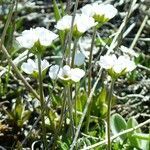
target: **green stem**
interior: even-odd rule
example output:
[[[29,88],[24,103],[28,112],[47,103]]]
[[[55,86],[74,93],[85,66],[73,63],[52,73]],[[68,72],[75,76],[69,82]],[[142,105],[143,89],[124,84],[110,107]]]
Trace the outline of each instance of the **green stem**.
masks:
[[[74,106],[75,112],[75,128],[77,125],[77,101],[78,89],[77,84],[75,84],[75,108]]]
[[[116,80],[112,79],[109,91],[107,99],[108,103],[108,107],[107,118],[107,142],[108,140],[107,150],[111,150],[111,144],[110,129],[110,123],[111,109],[112,98],[113,90],[115,81]]]
[[[71,123],[71,125],[72,137],[74,137],[75,133],[74,126],[73,113],[73,106],[71,105],[73,105],[71,97],[70,85],[67,86],[68,96],[68,101],[69,115]]]
[[[93,54],[94,42],[95,40],[97,28],[95,26],[94,29],[92,38],[90,51],[89,60],[89,65],[88,63],[89,67],[88,65],[89,70],[88,79],[88,95],[90,95],[91,91],[92,76],[91,66],[92,64],[92,60],[93,56],[92,58]],[[85,132],[87,133],[89,129],[90,116],[92,104],[92,100],[91,100],[87,113],[86,123]]]
[[[40,95],[41,109],[41,113],[42,127],[42,137],[43,135],[42,139],[43,137],[42,141],[43,139],[44,149],[47,149],[47,145],[46,134],[46,128],[45,124],[44,111],[44,104],[45,104],[44,100],[43,85],[42,73],[41,66],[41,56],[39,53],[38,58],[38,64],[39,78],[39,89]]]
[[[74,63],[76,51],[78,40],[78,38],[76,38],[74,42],[74,45],[72,55],[71,68],[75,67],[74,66]]]
[[[88,81],[88,96],[90,94],[91,90],[91,83],[92,79],[91,81],[91,76],[92,70],[91,72],[92,68],[91,70],[92,60],[93,56],[92,58],[93,54],[94,42],[95,41],[96,33],[97,28],[95,26],[94,28],[93,34],[92,38],[90,51],[89,60],[89,65],[88,63],[89,67],[88,65],[89,70]]]

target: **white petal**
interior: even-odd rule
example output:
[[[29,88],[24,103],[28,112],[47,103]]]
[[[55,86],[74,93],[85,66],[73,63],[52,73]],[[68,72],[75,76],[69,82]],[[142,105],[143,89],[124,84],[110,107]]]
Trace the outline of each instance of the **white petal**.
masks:
[[[55,80],[57,77],[59,73],[60,67],[58,65],[54,65],[50,67],[49,71],[49,75],[51,79]]]
[[[85,75],[85,71],[81,69],[77,68],[73,68],[75,69],[71,69],[71,80],[73,80],[75,82],[79,82],[81,78]]]
[[[117,10],[113,5],[107,4],[106,4],[104,8],[103,6],[103,10],[105,13],[104,14],[106,18],[111,19],[117,14]]]
[[[92,16],[94,15],[93,6],[90,4],[88,4],[83,7],[81,9],[82,14],[89,16],[93,17]]]
[[[127,72],[129,72],[135,69],[136,67],[135,63],[132,61],[131,61],[129,57],[123,56],[119,56],[119,57],[114,66],[113,69],[116,73],[120,73],[124,70]]]
[[[21,37],[17,37],[16,40],[17,40],[21,47],[26,48],[30,48],[28,49],[32,48],[35,42],[35,38],[32,36],[19,36]]]
[[[67,15],[65,16],[59,20],[55,26],[55,28],[59,29],[60,30],[66,30],[70,29],[71,25],[72,17],[73,16]]]
[[[34,70],[33,66],[28,63],[23,63],[21,66],[21,68],[24,72],[28,74],[32,74]]]
[[[59,36],[54,33],[50,31],[49,30],[42,27],[40,27],[42,28],[38,27],[34,29],[35,34],[38,38],[39,40],[41,45],[46,46],[47,46],[51,45],[52,41],[56,39],[56,38]]]
[[[63,76],[70,76],[71,70],[70,66],[66,65],[62,68],[63,74]]]
[[[77,28],[80,33],[83,33],[90,29],[92,27],[98,24],[94,22],[96,21],[93,19],[93,18],[83,14],[79,15],[76,15],[76,22]]]
[[[42,70],[43,71],[49,67],[50,66],[48,61],[45,59],[41,62],[41,66]]]
[[[126,68],[120,64],[115,64],[112,69],[113,69],[114,72],[118,74],[119,74]]]
[[[104,55],[106,56],[101,56],[100,58],[100,62],[99,63],[101,67],[107,69],[111,69],[115,63],[117,59],[115,55]]]
[[[133,71],[136,67],[135,63],[133,61],[129,61],[126,69],[127,69],[127,72],[129,72]]]
[[[70,66],[66,65],[64,67],[60,69],[58,76],[61,80],[66,80],[64,81],[70,80],[71,74],[71,70]]]
[[[117,14],[117,10],[113,5],[107,4],[99,4],[95,3],[97,4],[94,3],[93,6],[95,14],[100,16],[104,16],[106,18],[111,19]]]
[[[85,59],[85,55],[83,53],[79,52],[78,51],[75,55],[74,64],[77,66],[82,66],[80,65],[84,64]]]

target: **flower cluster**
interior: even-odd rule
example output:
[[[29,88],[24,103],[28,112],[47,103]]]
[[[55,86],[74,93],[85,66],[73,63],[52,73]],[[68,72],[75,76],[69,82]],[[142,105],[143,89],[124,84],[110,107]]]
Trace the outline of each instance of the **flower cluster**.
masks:
[[[63,81],[70,81],[70,80],[74,82],[79,82],[80,80],[85,74],[84,70],[77,68],[70,68],[70,66],[66,65],[65,66],[61,68],[61,67],[57,65],[54,65],[50,67],[49,74],[50,78],[54,80],[58,77],[58,79],[59,79]]]
[[[50,31],[49,30],[44,28],[45,27],[38,27],[33,29],[32,27],[30,30],[26,30],[22,32],[21,36],[17,37],[16,39],[20,45],[21,47],[30,49],[34,47],[36,43],[38,43],[42,46],[46,47],[51,45],[53,40],[55,40],[58,36],[58,35]]]
[[[117,11],[113,6],[108,4],[106,5],[95,3],[91,4],[89,4],[85,6],[81,9],[82,14],[76,14],[74,19],[73,28],[73,37],[78,38],[89,29],[98,25],[98,23],[104,23],[115,16],[117,12]],[[20,45],[21,47],[29,49],[35,54],[37,55],[41,55],[46,46],[50,46],[54,40],[58,37],[58,35],[48,30],[43,27],[38,27],[36,28],[31,28],[30,30],[26,30],[22,32],[21,36],[17,37],[16,39]],[[77,68],[70,68],[70,66],[66,65],[62,68],[57,65],[52,65],[54,66],[51,66],[49,71],[49,75],[51,79],[56,79],[57,76],[60,80],[78,82],[85,74],[84,70]],[[37,78],[38,74],[38,65],[37,60],[35,61],[28,59],[27,62],[23,63],[21,67],[24,72],[28,74],[30,74]],[[60,19],[55,26],[58,30],[67,31],[67,32],[70,30],[73,19],[73,16],[69,15],[66,15]],[[84,62],[85,58],[85,54],[77,52],[76,51],[75,57],[73,61],[74,61],[75,66],[81,66]],[[42,60],[44,61],[41,61],[41,65],[42,73],[50,66],[49,64],[46,60]],[[105,59],[103,58],[100,60],[102,61]],[[114,70],[115,72],[119,71]]]
[[[49,74],[50,78],[54,80],[55,79],[58,77],[60,79],[64,81],[67,81],[72,80],[74,82],[79,82],[80,80],[85,74],[84,70],[77,68],[70,68],[70,66],[66,65],[62,68],[61,69],[58,65],[55,65],[51,66],[49,70]],[[26,63],[25,61],[21,66],[21,69],[27,74],[31,75],[35,78],[39,77],[38,76],[38,64],[37,60],[33,61],[32,59],[28,59]],[[46,71],[50,65],[48,61],[44,59],[44,60],[41,61],[41,67],[42,73],[43,75],[47,72]]]
[[[123,74],[131,71],[135,69],[136,67],[135,63],[128,58],[130,57],[123,56],[119,56],[117,59],[116,55],[112,54],[114,55],[109,55],[101,56],[99,63],[101,67],[107,70],[108,70],[109,74],[114,77],[117,77]]]
[[[99,23],[103,24],[112,18],[117,14],[117,9],[113,6],[109,4],[103,5],[105,4],[92,3],[94,4],[88,4],[84,6],[81,10],[82,14],[76,14],[74,21],[73,28],[73,35],[78,36],[80,36],[81,35],[92,27],[96,26]],[[62,30],[69,31],[70,29],[73,16],[69,15],[67,15],[65,16],[57,22],[56,26],[55,26],[58,30]]]
[[[117,14],[117,10],[113,5],[107,4],[102,4],[94,3],[92,4],[88,4],[81,8],[81,12],[84,14],[85,14],[94,18],[95,20],[96,21],[100,23],[104,23],[111,19]]]

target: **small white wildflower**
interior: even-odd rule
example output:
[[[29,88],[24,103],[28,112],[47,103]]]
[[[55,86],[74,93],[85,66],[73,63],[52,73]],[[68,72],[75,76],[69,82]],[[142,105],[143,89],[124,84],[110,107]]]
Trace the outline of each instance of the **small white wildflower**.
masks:
[[[80,66],[83,64],[84,64],[85,59],[85,55],[81,52],[77,51],[75,55],[74,64],[79,67]]]
[[[84,14],[89,16],[92,17],[94,16],[95,12],[93,8],[93,5],[91,4],[87,4],[81,8],[81,12]]]
[[[34,74],[34,73],[38,74],[38,64],[37,60],[35,61],[31,60],[33,59],[28,59],[27,62],[26,62],[21,65],[21,69],[27,74]],[[45,60],[41,61],[41,68],[42,72],[46,70],[49,66],[49,62],[48,61],[44,59]]]
[[[95,15],[103,16],[108,19],[110,20],[111,19],[117,14],[117,10],[113,5],[107,4],[103,5],[105,4],[97,4],[93,5],[95,13]]]
[[[113,5],[107,4],[102,4],[94,3],[92,4],[88,4],[83,7],[82,7],[81,11],[82,13],[90,16],[94,18],[96,21],[104,23],[105,22],[111,19],[117,14],[117,10]]]
[[[17,41],[21,47],[25,48],[29,48],[29,49],[33,47],[35,42],[37,41],[37,38],[33,32],[33,29],[29,29],[31,30],[26,30],[22,32],[22,35],[16,38]]]
[[[56,29],[61,30],[69,30],[71,26],[72,16],[68,15],[63,16],[60,20],[59,20],[55,26]]]
[[[83,33],[90,29],[92,27],[96,26],[97,24],[94,20],[93,18],[83,14],[77,14],[75,18],[75,25],[77,26],[77,30],[81,33]]]
[[[107,69],[111,69],[114,65],[117,59],[115,55],[104,55],[106,56],[101,56],[100,61],[99,63],[101,67]]]
[[[77,68],[73,68],[75,69],[71,69],[71,80],[73,80],[75,82],[79,82],[81,78],[85,75],[85,71],[81,69]]]
[[[79,34],[81,34],[85,32],[92,27],[98,24],[94,21],[94,19],[93,18],[83,14],[76,14],[73,27],[73,33],[76,34],[78,34],[74,32],[79,32]],[[57,23],[55,27],[59,30],[70,30],[71,27],[72,17],[73,16],[67,15],[65,16],[57,22]]]
[[[51,45],[52,41],[56,39],[59,36],[54,33],[43,27],[38,27],[34,29],[32,27],[30,30],[26,30],[22,32],[21,36],[17,37],[16,39],[20,45],[20,46],[25,48],[29,48],[29,49],[33,47],[36,42],[39,41],[42,46],[47,46]]]
[[[56,79],[58,76],[58,79],[60,79],[64,81],[68,81],[71,80],[75,82],[79,82],[81,78],[85,75],[85,73],[82,69],[76,68],[70,68],[70,66],[66,65],[65,66],[61,68],[57,65],[53,65],[55,66],[51,66],[49,71],[49,75],[51,79]]]
[[[107,70],[111,69],[111,70],[117,74],[121,74],[122,72],[125,73],[129,72],[135,69],[136,67],[135,63],[132,61],[131,61],[129,57],[121,56],[118,57],[118,58],[114,55],[104,55],[106,56],[101,56],[100,61],[99,63],[101,67],[106,69]]]
[[[58,74],[58,77],[62,80],[66,80],[66,81],[71,79],[71,70],[70,66],[66,65],[62,68],[60,68],[60,70]]]

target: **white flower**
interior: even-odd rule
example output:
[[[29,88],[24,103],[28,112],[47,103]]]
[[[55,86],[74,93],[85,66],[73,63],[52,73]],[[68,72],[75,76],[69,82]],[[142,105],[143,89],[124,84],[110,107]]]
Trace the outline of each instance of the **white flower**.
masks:
[[[54,80],[55,79],[58,77],[60,79],[64,81],[68,81],[71,80],[75,82],[79,82],[80,80],[85,74],[84,70],[77,68],[70,68],[70,66],[66,65],[62,68],[61,68],[57,65],[52,66],[50,67],[49,74],[50,78]]]
[[[86,4],[85,6],[81,8],[81,11],[82,13],[91,17],[93,17],[95,13],[94,8],[93,10],[93,5],[91,4]]]
[[[71,69],[71,80],[73,80],[75,82],[79,82],[81,78],[85,75],[85,71],[81,69],[77,68],[73,68],[75,69]]]
[[[83,33],[85,32],[92,27],[98,24],[94,21],[94,19],[93,18],[83,14],[76,14],[73,27],[75,33],[76,28],[79,33]],[[72,16],[68,15],[65,16],[57,22],[56,26],[55,27],[59,30],[69,30],[71,28]]]
[[[33,59],[28,59],[27,62],[26,62],[21,65],[21,69],[27,74],[31,74],[36,73],[38,74],[38,64],[37,60],[35,61],[31,60]],[[49,62],[48,61],[44,59],[45,60],[41,61],[41,68],[42,72],[46,70],[49,66]]]
[[[74,64],[77,66],[82,66],[80,65],[84,64],[85,59],[85,55],[81,52],[77,51],[75,55]]]
[[[39,41],[42,46],[47,46],[51,45],[52,41],[56,39],[59,36],[54,33],[43,27],[38,27],[34,29],[32,27],[30,30],[26,30],[22,32],[22,35],[16,38],[16,39],[20,45],[20,46],[25,48],[29,48],[29,49],[33,47],[36,42]]]
[[[112,5],[108,4],[102,4],[94,3],[92,4],[88,4],[83,7],[82,7],[81,11],[82,13],[90,16],[94,18],[95,18],[96,21],[101,21],[103,16],[104,21],[103,19],[104,22],[109,20],[113,18],[117,13],[117,9]]]
[[[106,5],[102,4],[94,4],[93,7],[96,15],[104,16],[106,18],[110,20],[111,19],[117,14],[117,10],[113,5],[107,4]]]
[[[77,14],[75,18],[75,25],[77,26],[77,30],[81,33],[83,33],[90,29],[92,27],[96,26],[97,24],[94,20],[93,18],[83,14]]]
[[[71,78],[71,70],[70,66],[66,65],[62,68],[60,68],[60,70],[58,74],[58,77],[62,80],[70,80]]]
[[[132,61],[131,61],[129,57],[121,56],[118,57],[118,58],[114,55],[104,55],[106,56],[101,56],[100,61],[99,63],[101,67],[106,69],[107,70],[111,69],[117,74],[121,74],[119,73],[125,72],[123,73],[129,72],[135,69],[136,67],[135,63]]]
[[[31,30],[26,30],[22,32],[22,35],[16,38],[17,42],[19,43],[21,47],[26,48],[32,48],[35,42],[36,40],[37,42],[37,38],[33,32],[33,29],[29,29]]]
[[[60,20],[59,20],[55,26],[55,28],[59,29],[60,30],[69,30],[71,26],[72,16],[68,15],[63,16]]]
[[[114,65],[117,59],[115,55],[104,55],[106,56],[101,56],[100,61],[99,63],[101,67],[107,69],[111,69]]]
[[[123,69],[125,69],[125,72],[129,72],[135,69],[136,67],[135,63],[134,63],[135,62],[130,60],[130,58],[126,56],[119,56],[118,60],[117,60],[115,65],[119,64],[120,66],[122,66]],[[123,68],[124,67],[124,68]]]

